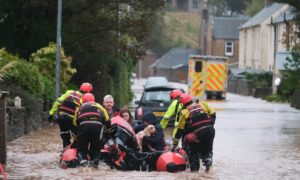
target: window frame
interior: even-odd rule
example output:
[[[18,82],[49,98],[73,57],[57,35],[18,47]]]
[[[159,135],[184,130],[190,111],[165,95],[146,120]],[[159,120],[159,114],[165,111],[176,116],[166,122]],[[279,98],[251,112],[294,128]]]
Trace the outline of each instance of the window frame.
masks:
[[[192,8],[194,9],[198,9],[199,7],[199,1],[197,0],[192,0]]]
[[[225,52],[225,54],[224,52],[225,56],[234,56],[234,41],[225,41],[225,46],[224,44]],[[231,46],[232,51],[230,52],[227,51],[227,48],[231,47],[230,46],[229,47],[227,43],[231,43],[232,45]]]

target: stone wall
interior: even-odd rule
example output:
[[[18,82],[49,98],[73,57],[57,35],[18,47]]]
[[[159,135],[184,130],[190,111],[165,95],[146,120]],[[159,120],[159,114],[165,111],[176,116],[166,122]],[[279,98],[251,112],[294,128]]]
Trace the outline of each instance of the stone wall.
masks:
[[[267,96],[272,95],[272,88],[255,88],[253,94],[254,97],[261,98]]]
[[[263,88],[255,87],[253,81],[244,79],[231,79],[233,80],[228,80],[228,92],[242,95],[249,96],[253,96],[259,98],[261,98],[272,94],[272,89],[270,88]]]
[[[49,124],[47,120],[48,112],[48,110],[44,110],[43,105],[43,103],[39,103],[41,108],[34,112],[30,111],[29,111],[25,108],[23,108],[7,107],[6,124],[7,140],[8,142],[20,137],[28,133],[39,129]]]

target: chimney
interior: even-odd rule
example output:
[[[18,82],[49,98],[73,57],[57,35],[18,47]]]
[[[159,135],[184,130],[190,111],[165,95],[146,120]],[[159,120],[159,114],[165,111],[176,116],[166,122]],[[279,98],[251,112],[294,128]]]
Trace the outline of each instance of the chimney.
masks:
[[[273,2],[273,0],[265,0],[265,7],[266,7],[270,6]]]

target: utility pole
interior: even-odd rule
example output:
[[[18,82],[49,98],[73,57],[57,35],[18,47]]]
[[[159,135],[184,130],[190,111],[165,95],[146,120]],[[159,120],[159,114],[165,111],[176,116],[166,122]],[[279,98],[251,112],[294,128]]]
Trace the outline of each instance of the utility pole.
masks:
[[[201,16],[201,23],[200,40],[200,47],[201,53],[202,55],[206,55],[207,54],[206,49],[207,51],[207,38],[208,24],[209,17],[208,13],[208,9],[207,0],[205,0],[204,3],[204,8],[202,9]]]
[[[272,73],[272,94],[276,94],[277,90],[277,85],[276,85],[275,81],[277,77],[276,64],[276,60],[277,44],[277,31],[276,24],[274,24],[273,19],[273,17],[271,17],[271,24],[273,28],[274,34],[274,45],[273,58]]]
[[[142,59],[139,59],[138,63],[139,67],[138,65],[139,69],[138,67],[139,75],[139,79],[143,78],[142,77]]]
[[[55,95],[56,100],[60,95],[60,58],[61,40],[61,25],[62,7],[62,0],[58,0],[58,5],[57,22],[57,33],[56,50],[56,80]]]

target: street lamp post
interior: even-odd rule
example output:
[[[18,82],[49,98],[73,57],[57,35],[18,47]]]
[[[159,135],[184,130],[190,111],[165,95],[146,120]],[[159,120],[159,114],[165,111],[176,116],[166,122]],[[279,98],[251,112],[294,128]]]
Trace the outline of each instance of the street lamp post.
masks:
[[[57,22],[57,35],[56,52],[56,80],[55,95],[56,100],[59,97],[60,93],[60,58],[61,40],[61,25],[62,7],[62,0],[58,0],[58,5]]]

